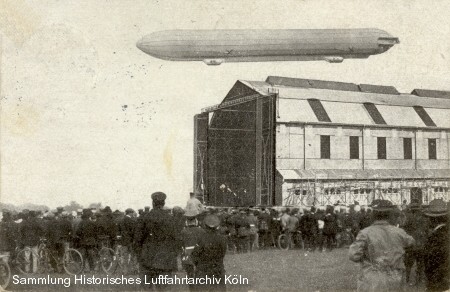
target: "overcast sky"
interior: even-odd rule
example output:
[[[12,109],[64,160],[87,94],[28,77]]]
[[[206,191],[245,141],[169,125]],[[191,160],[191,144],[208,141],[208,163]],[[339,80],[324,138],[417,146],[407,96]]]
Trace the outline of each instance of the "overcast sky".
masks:
[[[237,79],[262,81],[270,75],[361,83],[392,85],[402,92],[409,92],[415,88],[450,90],[450,1],[444,1],[153,1],[122,1],[104,0],[44,1],[0,0],[0,33],[2,37],[1,84],[1,202],[20,204],[27,202],[55,207],[75,200],[86,206],[93,202],[100,202],[113,208],[140,207],[151,204],[150,193],[159,190],[168,193],[168,205],[184,205],[192,188],[193,150],[193,116],[204,107],[219,103]],[[340,64],[321,62],[231,63],[208,67],[200,62],[172,62],[156,59],[138,50],[135,45],[142,36],[156,31],[170,29],[217,29],[264,28],[282,29],[305,28],[380,28],[399,38],[401,43],[385,53],[365,60],[346,60]]]

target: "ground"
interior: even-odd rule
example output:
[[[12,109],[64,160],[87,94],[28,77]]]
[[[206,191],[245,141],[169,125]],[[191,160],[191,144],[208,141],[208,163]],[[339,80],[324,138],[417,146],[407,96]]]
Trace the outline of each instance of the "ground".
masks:
[[[225,258],[226,275],[248,278],[249,285],[227,285],[227,291],[352,291],[356,290],[356,279],[359,269],[358,265],[348,260],[347,249],[339,249],[328,252],[306,253],[302,250],[295,250],[283,251],[275,249],[271,249],[242,254],[227,254]],[[11,285],[9,290],[16,291],[25,291],[29,290],[38,291],[111,291],[140,291],[139,285],[126,285],[122,286],[114,285],[72,285],[75,278],[71,277],[72,287],[66,288],[62,285],[39,285],[35,286],[25,285]],[[186,291],[188,286],[171,286],[171,290],[180,291]],[[106,274],[95,274],[99,277],[106,277]],[[184,277],[185,273],[178,273],[179,277]],[[92,277],[92,274],[86,274],[86,277]],[[62,277],[56,274],[52,277]]]

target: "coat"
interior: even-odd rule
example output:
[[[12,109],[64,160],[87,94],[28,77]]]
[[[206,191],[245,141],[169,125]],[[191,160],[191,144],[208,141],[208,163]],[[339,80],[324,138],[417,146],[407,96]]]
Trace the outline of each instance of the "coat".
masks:
[[[76,234],[79,238],[79,243],[84,246],[93,246],[97,245],[98,241],[97,243],[99,232],[99,226],[97,222],[98,221],[92,221],[89,219],[83,219],[80,223],[77,230]]]
[[[176,265],[176,260],[178,244],[181,235],[176,233],[176,228],[173,216],[161,209],[155,208],[145,215],[139,223],[136,232],[136,242],[137,246],[142,246],[140,253],[140,263],[148,269],[153,269],[170,271],[173,270]]]
[[[20,235],[21,241],[20,241],[22,245],[31,247],[36,246],[40,243],[40,238],[44,236],[45,235],[45,231],[42,227],[40,223],[34,218],[30,218],[30,219],[25,220],[21,223],[20,228]]]
[[[119,233],[121,237],[121,241],[122,245],[127,246],[131,245],[133,242],[135,230],[136,222],[137,221],[129,216],[125,216],[119,223],[118,225]]]
[[[358,291],[400,291],[402,287],[405,268],[404,259],[405,248],[413,247],[414,243],[414,239],[403,230],[394,226],[383,220],[378,220],[365,229],[359,232],[354,243],[349,247],[349,257],[352,261],[361,263],[361,271],[358,280]]]
[[[214,230],[206,230],[206,232],[200,236],[198,245],[194,249],[192,253],[192,258],[193,262],[196,267],[195,277],[200,278],[205,278],[206,276],[213,277],[220,280],[219,285],[202,285],[199,288],[200,291],[212,291],[219,290],[223,291],[226,290],[225,281],[224,257],[227,249],[227,241],[225,237]]]
[[[432,291],[445,291],[449,289],[450,278],[449,271],[450,260],[449,259],[449,250],[450,246],[449,237],[449,230],[448,225],[438,225],[431,233],[424,246],[424,259],[425,273],[427,280],[427,290]]]

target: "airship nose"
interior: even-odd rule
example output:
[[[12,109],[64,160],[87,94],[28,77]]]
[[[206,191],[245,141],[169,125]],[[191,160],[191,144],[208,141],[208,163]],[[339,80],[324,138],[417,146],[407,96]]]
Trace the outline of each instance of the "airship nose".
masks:
[[[145,52],[144,40],[142,37],[141,39],[137,41],[136,46],[138,48],[142,51]]]

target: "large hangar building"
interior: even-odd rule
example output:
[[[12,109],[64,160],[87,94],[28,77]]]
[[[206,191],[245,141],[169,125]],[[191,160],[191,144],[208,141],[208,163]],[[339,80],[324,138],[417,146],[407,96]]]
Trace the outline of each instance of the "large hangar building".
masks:
[[[278,77],[269,76],[265,81],[237,81],[220,104],[203,109],[194,119],[194,192],[209,205],[220,206],[249,206],[266,205],[304,206],[341,204],[350,205],[356,201],[361,205],[368,205],[375,199],[388,199],[398,205],[405,201],[418,200],[424,204],[438,197],[448,201],[449,195],[450,163],[450,92],[446,91],[415,89],[409,94],[399,93],[393,86],[385,86]]]

